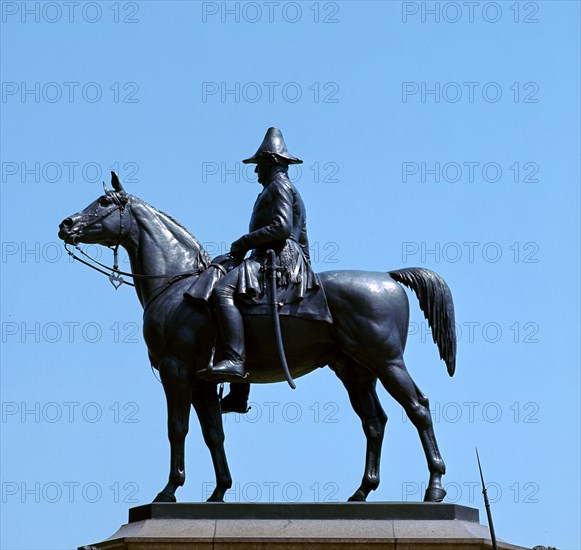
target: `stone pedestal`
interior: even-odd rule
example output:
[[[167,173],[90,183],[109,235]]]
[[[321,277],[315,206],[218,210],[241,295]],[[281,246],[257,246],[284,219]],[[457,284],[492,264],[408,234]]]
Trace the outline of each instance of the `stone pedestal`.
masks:
[[[442,503],[343,503],[339,504],[265,503],[254,504],[204,503],[155,504],[129,509],[129,522],[103,542],[82,547],[78,550],[279,550],[341,550],[345,549],[374,550],[450,549],[455,550],[487,549],[492,547],[488,528],[480,524],[478,510],[464,506]],[[523,547],[512,545],[499,540],[497,548],[505,550],[524,550]]]

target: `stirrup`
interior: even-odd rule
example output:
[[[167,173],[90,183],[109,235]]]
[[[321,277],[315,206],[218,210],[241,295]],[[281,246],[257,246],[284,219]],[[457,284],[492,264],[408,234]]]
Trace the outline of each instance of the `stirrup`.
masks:
[[[229,359],[221,360],[217,365],[212,366],[208,365],[207,369],[201,369],[196,373],[198,377],[211,381],[232,381],[239,382],[247,378],[248,375],[245,371],[243,362]]]

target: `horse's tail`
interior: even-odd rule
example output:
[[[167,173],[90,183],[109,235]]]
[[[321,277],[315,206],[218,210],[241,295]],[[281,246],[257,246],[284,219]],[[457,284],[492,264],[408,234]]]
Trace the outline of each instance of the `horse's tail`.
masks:
[[[446,283],[439,275],[432,271],[424,268],[406,268],[388,272],[391,277],[414,291],[418,298],[420,307],[432,331],[433,342],[438,346],[440,358],[446,363],[448,374],[452,377],[455,371],[456,351],[455,318],[453,301],[450,289]]]

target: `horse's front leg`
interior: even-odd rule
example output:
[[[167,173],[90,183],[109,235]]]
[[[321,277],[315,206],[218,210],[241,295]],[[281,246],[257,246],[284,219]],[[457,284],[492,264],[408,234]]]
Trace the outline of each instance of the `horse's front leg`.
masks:
[[[168,423],[168,435],[170,443],[171,453],[169,481],[162,491],[155,497],[154,502],[176,502],[175,491],[185,483],[185,439],[188,432],[192,391],[189,370],[183,362],[173,357],[163,357],[158,366],[167,401]]]
[[[196,381],[193,388],[192,401],[200,422],[205,443],[210,451],[216,476],[216,488],[208,499],[209,502],[223,502],[225,493],[232,485],[232,481],[227,462],[224,446],[224,433],[219,399],[215,383]]]

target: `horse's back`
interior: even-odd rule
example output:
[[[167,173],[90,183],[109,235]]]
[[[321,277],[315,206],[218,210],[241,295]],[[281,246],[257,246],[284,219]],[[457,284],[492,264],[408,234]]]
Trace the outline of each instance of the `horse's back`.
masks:
[[[397,315],[408,314],[409,306],[406,294],[401,285],[385,272],[377,272],[354,270],[347,270],[343,271],[332,271],[322,272],[318,274],[325,291],[329,303],[333,302],[333,307],[340,307],[342,301],[351,307],[358,306],[365,308],[365,312],[369,314],[377,314],[383,316],[387,310]]]
[[[397,356],[403,353],[407,337],[409,317],[409,302],[404,289],[388,273],[364,271],[350,270],[346,271],[327,271],[318,274],[322,283],[340,342],[348,354],[364,345],[368,351],[381,349],[383,355],[388,347],[392,356]]]

